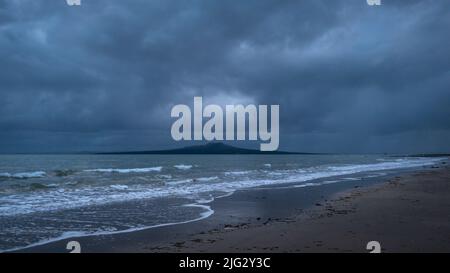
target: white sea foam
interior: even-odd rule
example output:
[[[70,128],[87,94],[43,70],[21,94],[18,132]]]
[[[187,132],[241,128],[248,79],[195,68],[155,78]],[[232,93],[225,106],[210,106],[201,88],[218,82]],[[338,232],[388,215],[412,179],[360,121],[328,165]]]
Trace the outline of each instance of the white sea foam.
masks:
[[[327,180],[320,183],[324,185],[325,185],[337,183],[342,181],[340,180]]]
[[[111,188],[118,190],[125,190],[129,188],[127,185],[110,185]]]
[[[192,165],[185,165],[182,164],[178,165],[174,165],[174,167],[180,170],[188,170],[192,168]]]
[[[214,197],[210,196],[210,198],[206,199],[207,198],[197,199],[196,198],[196,202],[199,204],[207,204],[212,202],[216,199]]]
[[[95,172],[114,173],[119,173],[123,174],[130,173],[140,173],[155,172],[159,172],[163,169],[162,168],[160,165],[159,167],[139,168],[123,169],[105,168],[101,169],[97,169],[85,170],[85,172]]]
[[[172,175],[166,175],[160,174],[162,175],[158,175],[155,177],[162,179],[172,179]]]
[[[46,172],[42,171],[33,171],[35,172],[30,172],[12,173],[14,174],[8,173],[0,173],[0,177],[7,178],[23,179],[32,178],[41,178],[46,176]]]
[[[60,236],[53,238],[40,241],[23,247],[18,247],[9,249],[1,250],[0,248],[0,254],[4,251],[16,251],[47,244],[49,243],[71,238],[78,238],[90,236],[110,235],[117,234],[134,232],[148,229],[169,226],[184,224],[190,223],[202,220],[214,214],[214,210],[209,206],[200,203],[196,204],[187,204],[183,206],[188,207],[197,207],[203,209],[203,212],[199,213],[199,217],[185,221],[164,223],[155,225],[135,227],[122,230],[111,229],[109,230],[103,230],[91,232],[79,231],[73,231],[63,232]]]
[[[240,176],[249,174],[253,171],[228,171],[224,173],[225,175],[230,176]]]
[[[91,205],[101,205],[116,202],[120,202],[147,198],[170,197],[187,197],[192,200],[196,200],[197,204],[187,204],[189,206],[202,208],[202,212],[198,218],[181,222],[164,223],[152,226],[144,226],[137,224],[131,228],[125,230],[107,229],[88,231],[60,232],[61,236],[29,245],[28,247],[72,237],[120,233],[176,224],[186,223],[203,219],[213,214],[213,210],[205,204],[223,196],[231,195],[234,191],[245,188],[263,186],[272,187],[277,184],[281,187],[315,187],[327,184],[344,182],[348,175],[362,172],[362,177],[375,177],[387,174],[387,170],[391,170],[403,168],[427,166],[434,164],[442,159],[419,158],[409,159],[394,160],[378,162],[371,164],[362,164],[327,166],[317,166],[309,168],[287,169],[261,169],[252,171],[230,172],[226,177],[222,177],[223,170],[218,171],[217,176],[208,176],[195,179],[181,179],[171,184],[153,183],[144,183],[140,184],[132,183],[126,185],[118,184],[113,185],[91,184],[80,187],[67,187],[48,189],[11,195],[4,195],[0,197],[0,216],[14,215],[34,212],[76,208]],[[7,178],[11,177],[11,173],[0,173],[0,175],[8,175]],[[106,176],[99,178],[108,180],[111,178]],[[317,178],[326,178],[326,180],[313,180]],[[155,174],[162,178],[163,174]],[[117,175],[118,180],[124,178]],[[172,179],[171,176],[164,179]],[[21,246],[16,249],[23,249]],[[16,181],[20,183],[25,181]]]
[[[268,175],[271,176],[281,176],[286,174],[286,172],[280,171],[275,171],[271,172],[267,172]]]
[[[354,173],[366,171],[388,170],[395,169],[410,167],[414,167],[431,165],[438,161],[443,160],[438,158],[419,158],[415,159],[397,159],[393,161],[388,162],[388,161],[372,164],[356,164],[340,166],[333,166],[328,168],[334,171],[346,173],[349,172]]]
[[[361,180],[361,178],[357,177],[347,177],[349,178],[344,178],[344,180],[354,181]]]
[[[197,178],[194,180],[201,182],[206,182],[216,180],[220,179],[219,178],[218,176],[214,176],[210,177],[205,177]]]
[[[171,181],[164,183],[167,185],[178,185],[182,184],[191,183],[195,180],[191,179],[184,179],[182,180]]]
[[[240,189],[263,186],[268,186],[280,184],[295,183],[302,187],[316,186],[321,185],[310,181],[315,179],[354,174],[360,172],[390,170],[404,168],[427,166],[434,164],[442,159],[419,158],[399,161],[384,162],[371,164],[363,164],[332,166],[326,166],[302,169],[294,172],[288,172],[280,177],[273,177],[267,176],[262,180],[260,175],[252,178],[244,176],[239,179],[223,180],[218,179],[218,182],[210,183],[194,183],[193,179],[188,179],[168,182],[163,185],[150,186],[146,184],[129,185],[127,190],[120,190],[106,186],[92,186],[76,189],[70,188],[55,190],[51,189],[37,193],[27,193],[19,195],[9,195],[0,197],[0,216],[21,214],[34,212],[73,208],[91,205],[98,205],[110,203],[149,198],[170,197],[192,197],[202,193],[215,192],[230,193]]]

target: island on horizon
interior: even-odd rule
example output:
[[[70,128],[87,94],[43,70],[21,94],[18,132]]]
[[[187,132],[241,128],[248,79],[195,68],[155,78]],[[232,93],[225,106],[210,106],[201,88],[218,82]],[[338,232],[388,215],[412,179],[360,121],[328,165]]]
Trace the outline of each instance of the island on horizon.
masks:
[[[241,148],[233,146],[218,142],[214,142],[201,145],[188,146],[181,148],[169,149],[165,150],[143,151],[129,151],[113,152],[109,152],[95,153],[98,154],[107,154],[111,155],[116,154],[131,154],[129,155],[138,154],[285,154],[315,154],[313,153],[287,152],[288,151],[263,151],[252,149]]]

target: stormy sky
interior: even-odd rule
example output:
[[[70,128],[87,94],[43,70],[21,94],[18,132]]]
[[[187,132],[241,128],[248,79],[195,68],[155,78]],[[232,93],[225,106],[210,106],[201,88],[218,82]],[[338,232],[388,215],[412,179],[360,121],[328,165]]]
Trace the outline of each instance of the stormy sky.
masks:
[[[69,7],[64,0],[0,0],[0,153],[148,150],[184,146],[190,144],[172,141],[170,110],[174,104],[192,104],[194,95],[203,96],[206,103],[229,104],[280,104],[280,150],[315,152],[382,153],[450,152],[450,0],[382,0],[382,7],[368,6],[365,0],[293,0],[254,0],[234,1],[212,0],[185,1],[157,0],[82,0],[81,7]],[[244,143],[254,147],[260,143]]]

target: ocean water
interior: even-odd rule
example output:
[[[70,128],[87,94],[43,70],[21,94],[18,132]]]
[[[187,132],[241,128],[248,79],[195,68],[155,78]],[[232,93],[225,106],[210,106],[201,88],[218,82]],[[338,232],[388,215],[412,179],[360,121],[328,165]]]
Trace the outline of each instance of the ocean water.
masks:
[[[432,165],[438,163],[443,158],[404,158],[374,155],[109,155],[0,155],[0,251],[18,249],[68,237],[125,232],[158,226],[175,224],[198,220],[207,217],[213,213],[208,204],[216,198],[229,195],[237,190],[265,186],[284,185],[304,188],[332,183],[343,183],[355,178],[355,174],[365,177],[381,176],[393,171]]]

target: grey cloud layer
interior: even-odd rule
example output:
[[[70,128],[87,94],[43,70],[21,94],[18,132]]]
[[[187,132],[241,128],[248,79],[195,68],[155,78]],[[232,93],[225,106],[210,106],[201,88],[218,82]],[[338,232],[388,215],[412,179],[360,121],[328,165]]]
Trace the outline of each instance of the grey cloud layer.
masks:
[[[450,119],[450,1],[386,1],[382,7],[368,7],[364,0],[344,1],[280,1],[274,0],[234,1],[128,1],[84,0],[81,8],[70,8],[62,1],[0,0],[0,57],[2,64],[0,75],[0,152],[51,150],[133,149],[167,147],[173,145],[170,136],[170,107],[176,103],[191,103],[193,95],[203,95],[206,101],[222,103],[244,100],[265,104],[281,104],[281,148],[293,150],[366,152],[449,151]]]

